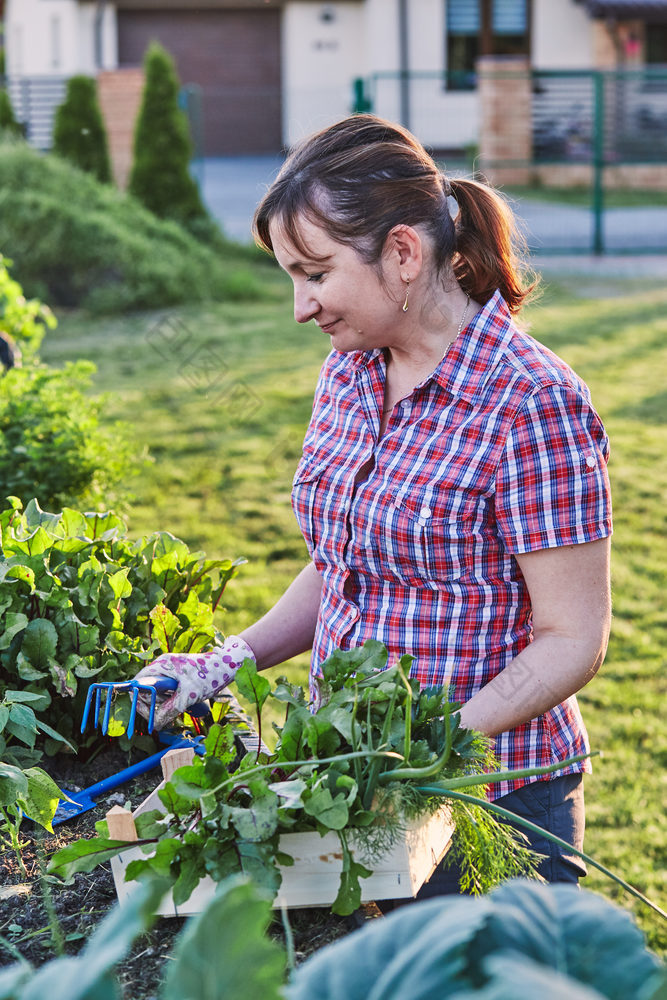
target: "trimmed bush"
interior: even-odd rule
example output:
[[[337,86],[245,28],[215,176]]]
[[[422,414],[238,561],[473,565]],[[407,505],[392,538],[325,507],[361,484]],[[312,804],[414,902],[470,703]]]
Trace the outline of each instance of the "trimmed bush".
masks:
[[[100,181],[106,183],[111,182],[111,168],[106,131],[97,97],[97,88],[95,79],[84,75],[75,75],[68,80],[65,99],[57,109],[55,115],[53,137],[53,151],[84,171],[90,173]]]
[[[132,198],[78,170],[57,156],[40,156],[23,143],[0,144],[0,245],[14,262],[14,273],[29,295],[47,299],[55,305],[81,306],[97,312],[160,308],[182,303],[238,297],[239,288],[244,289],[246,299],[257,299],[263,296],[263,287],[243,262],[257,259],[255,252],[220,239],[216,249],[204,246],[177,223],[159,219]]]
[[[200,196],[198,186],[189,171],[192,149],[187,118],[178,105],[179,82],[172,58],[158,43],[152,43],[147,50],[144,62],[145,82],[142,103],[137,120],[134,142],[134,160],[129,183],[129,191],[157,216],[172,219],[188,227],[195,226],[201,236],[202,222],[209,218]]]

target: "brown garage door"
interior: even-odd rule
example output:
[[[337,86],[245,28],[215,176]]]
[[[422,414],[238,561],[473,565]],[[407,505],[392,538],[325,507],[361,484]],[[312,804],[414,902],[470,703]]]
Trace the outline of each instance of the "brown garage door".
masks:
[[[280,11],[259,9],[242,11],[230,10],[118,10],[118,39],[120,65],[136,65],[141,63],[146,48],[151,40],[158,40],[174,57],[181,82],[201,85],[203,100],[204,151],[207,156],[242,154],[275,153],[281,148],[280,48]]]

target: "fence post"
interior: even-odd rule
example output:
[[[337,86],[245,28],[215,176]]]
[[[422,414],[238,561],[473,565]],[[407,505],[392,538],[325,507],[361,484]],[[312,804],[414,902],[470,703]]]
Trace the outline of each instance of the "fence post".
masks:
[[[598,70],[594,72],[594,130],[593,153],[593,183],[592,200],[593,222],[593,253],[598,254],[603,254],[605,250],[603,228],[604,206],[604,186],[603,182],[604,164],[604,141],[605,127],[604,86],[605,82],[604,73]]]
[[[192,143],[192,160],[191,167],[200,187],[204,185],[204,159],[205,155],[204,140],[203,93],[201,85],[189,83],[184,85],[179,91],[178,100],[179,107],[183,110],[188,120],[190,135]]]
[[[372,111],[372,103],[367,94],[365,81],[362,77],[358,77],[353,80],[353,100],[352,113],[357,114],[364,113]]]

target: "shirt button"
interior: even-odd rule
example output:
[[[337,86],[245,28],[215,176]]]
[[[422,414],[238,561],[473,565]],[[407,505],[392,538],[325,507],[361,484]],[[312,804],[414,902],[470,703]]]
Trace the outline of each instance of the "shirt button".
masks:
[[[586,465],[590,468],[594,468],[596,465],[596,461],[594,457],[590,456],[586,458]]]
[[[426,506],[421,508],[419,514],[420,518],[424,518],[426,519],[430,517],[432,513],[431,509]]]

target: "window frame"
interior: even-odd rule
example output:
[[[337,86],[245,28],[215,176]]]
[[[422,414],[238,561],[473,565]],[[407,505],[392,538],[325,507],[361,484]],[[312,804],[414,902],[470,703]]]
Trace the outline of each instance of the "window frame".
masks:
[[[467,45],[472,38],[478,42],[475,60],[481,56],[511,54],[497,51],[497,39],[508,38],[518,39],[522,37],[525,44],[525,52],[517,53],[527,56],[530,62],[532,46],[532,0],[525,0],[526,19],[524,36],[513,36],[493,35],[493,4],[503,0],[479,0],[480,8],[480,27],[477,35],[467,34],[451,34],[448,27],[448,9],[453,0],[445,0],[444,63],[445,67],[444,82],[444,89],[448,91],[456,91],[469,92],[477,89],[477,84],[474,65],[470,68],[466,67],[458,70],[452,70],[450,56],[451,50],[450,39],[465,39]],[[462,78],[459,83],[454,83],[450,78],[450,73],[455,73]]]

